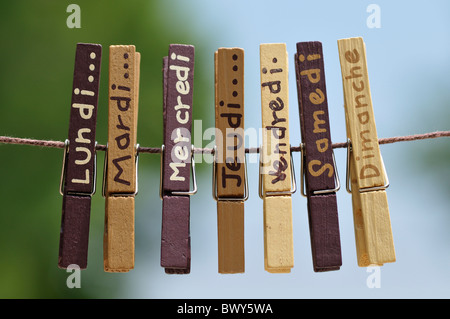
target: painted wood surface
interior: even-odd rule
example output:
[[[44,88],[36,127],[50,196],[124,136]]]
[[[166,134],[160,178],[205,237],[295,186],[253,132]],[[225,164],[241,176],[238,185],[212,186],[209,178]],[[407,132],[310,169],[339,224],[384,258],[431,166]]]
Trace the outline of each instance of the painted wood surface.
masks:
[[[288,69],[287,53],[285,44],[260,44],[260,67],[261,89],[261,102],[263,150],[262,156],[263,168],[263,186],[265,191],[270,192],[289,191],[291,187],[290,156],[289,125],[289,110]]]
[[[59,250],[58,267],[65,268],[71,265],[76,265],[82,269],[87,268],[91,202],[91,197],[95,189],[96,133],[97,116],[102,50],[102,46],[98,44],[78,43],[76,47],[70,114],[69,121],[68,146],[65,151],[64,172],[62,187],[63,199]]]
[[[191,133],[194,80],[194,67],[195,49],[193,45],[170,44],[168,56],[163,58],[163,139],[164,149],[162,153],[162,183],[161,187],[162,203],[161,259],[161,264],[167,274],[189,274],[191,265],[190,222],[190,195],[176,194],[178,192],[190,192],[192,144]]]
[[[365,45],[361,37],[338,40],[338,47],[342,76],[346,117],[347,136],[351,141],[350,172],[355,233],[358,266],[381,265],[396,260],[386,189],[365,192],[368,188],[377,187],[385,185],[385,173],[380,151],[369,84],[369,81]]]
[[[141,54],[137,52],[134,45],[114,45],[109,47],[109,98],[107,163],[105,195],[104,262],[104,271],[109,272],[128,272],[134,268],[135,256],[135,197],[138,189],[137,180],[137,135],[140,70]]]
[[[215,74],[216,82],[215,99],[216,97],[215,114],[216,135],[217,185],[217,193],[218,197],[223,198],[229,197],[234,198],[243,198],[245,194],[245,151],[244,128],[244,50],[237,48],[220,48],[216,53],[216,70]]]
[[[88,262],[88,250],[89,236],[90,220],[91,200],[91,196],[82,196],[64,195],[62,213],[60,238],[58,264],[58,267],[64,269],[71,265],[76,265],[82,269],[86,269]]]
[[[135,254],[135,218],[134,214],[135,206],[135,198],[132,196],[109,196],[106,200],[105,228],[104,231],[104,270],[107,272],[128,272],[134,268]]]
[[[313,268],[317,272],[321,271],[338,270],[342,264],[338,210],[335,190],[324,194],[316,194],[317,191],[327,191],[336,189],[336,174],[334,165],[326,87],[324,61],[322,43],[315,41],[313,42],[297,42],[297,51],[295,58],[297,86],[302,143],[304,147],[303,158],[304,171],[305,191],[307,199],[308,216],[313,264]]]
[[[169,47],[169,54],[166,60],[167,65],[165,89],[164,130],[163,179],[163,192],[184,191],[189,191],[190,186],[191,160],[191,133],[194,79],[194,57],[195,49],[192,45],[171,44]]]
[[[136,157],[137,119],[138,105],[137,100],[138,86],[139,82],[137,77],[139,65],[137,62],[140,60],[136,53],[136,49],[134,45],[114,45],[110,47],[109,64],[109,102],[108,125],[108,173],[106,187],[107,194],[134,194],[136,191]]]
[[[215,53],[215,97],[216,155],[216,184],[217,206],[218,256],[218,272],[224,274],[243,273],[245,269],[244,222],[245,173],[244,109],[244,50],[237,48],[220,48]]]
[[[288,67],[286,45],[282,43],[260,44],[261,107],[263,138],[262,151],[259,152],[262,165],[263,204],[264,216],[264,248],[265,270],[272,273],[285,273],[290,271],[294,264],[293,245],[291,182],[291,168],[289,132]],[[281,192],[282,195],[274,195],[269,192]]]
[[[68,138],[69,142],[69,148],[66,163],[66,176],[64,188],[64,193],[91,194],[93,187],[96,133],[97,116],[102,50],[101,45],[95,44],[78,44],[76,51],[75,64],[73,80],[72,97],[70,114]]]

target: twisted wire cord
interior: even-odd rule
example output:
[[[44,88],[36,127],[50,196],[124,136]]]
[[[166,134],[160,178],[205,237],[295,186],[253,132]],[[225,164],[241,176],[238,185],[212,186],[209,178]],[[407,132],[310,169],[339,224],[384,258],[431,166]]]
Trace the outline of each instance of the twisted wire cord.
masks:
[[[3,136],[0,136],[0,144],[7,144],[24,145],[54,148],[65,148],[65,143],[60,141],[44,140],[33,139]],[[421,140],[438,138],[443,137],[450,137],[450,131],[437,131],[435,132],[403,136],[384,138],[380,138],[378,141],[380,145],[400,142]],[[161,147],[144,147],[140,146],[138,149],[138,153],[145,153],[156,154],[161,153]],[[213,153],[213,149],[209,148],[194,148],[194,153],[209,153],[209,154]],[[331,148],[346,148],[348,145],[347,141],[342,143],[333,143]],[[252,148],[246,148],[245,153],[259,153],[259,147],[254,147]],[[107,149],[106,145],[96,144],[96,150],[100,151],[104,151]],[[299,146],[291,146],[291,152],[301,152],[301,147]]]

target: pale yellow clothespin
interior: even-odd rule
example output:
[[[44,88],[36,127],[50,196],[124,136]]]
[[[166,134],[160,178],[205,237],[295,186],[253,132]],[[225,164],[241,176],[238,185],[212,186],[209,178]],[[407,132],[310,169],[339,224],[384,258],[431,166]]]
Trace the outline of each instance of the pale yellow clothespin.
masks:
[[[262,134],[263,142],[260,151],[260,166],[259,195],[263,199],[264,213],[264,240],[265,270],[272,273],[289,273],[294,266],[293,245],[292,202],[291,194],[295,192],[295,178],[292,165],[289,136],[289,111],[288,88],[288,63],[286,45],[282,44],[260,44],[260,53],[261,97],[262,127]]]
[[[380,151],[369,84],[365,46],[361,37],[337,40],[342,74],[348,143],[347,166],[347,191],[352,194],[355,236],[358,265],[362,267],[373,265],[382,265],[386,263],[395,261],[395,254],[386,189],[389,183]]]

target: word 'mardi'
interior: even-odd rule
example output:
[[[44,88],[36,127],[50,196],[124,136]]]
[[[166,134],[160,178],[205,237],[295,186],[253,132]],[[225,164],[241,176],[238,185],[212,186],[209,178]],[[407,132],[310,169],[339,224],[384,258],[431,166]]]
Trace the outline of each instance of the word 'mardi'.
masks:
[[[137,70],[136,65],[137,54],[134,46],[110,46],[110,63],[114,67],[110,69],[109,112],[109,128],[108,153],[108,162],[111,164],[108,169],[108,177],[115,183],[109,184],[112,188],[109,192],[128,193],[133,193],[135,186],[134,175],[135,165],[135,152],[137,121],[137,83],[136,74]]]
[[[130,124],[125,124],[121,114],[117,115],[117,122],[116,127],[119,131],[119,135],[115,136],[115,140],[117,148],[121,150],[125,150],[130,147]],[[126,185],[130,185],[130,181],[125,180],[120,177],[123,171],[122,167],[120,166],[120,162],[129,160],[132,158],[130,154],[113,159],[112,161],[117,169],[117,173],[114,177],[114,181]],[[122,96],[119,95],[122,93],[119,91],[112,93],[117,96],[111,96],[109,100],[113,100],[117,102],[117,109],[122,112],[126,112],[130,107],[131,98]],[[114,83],[111,87],[112,90],[120,90],[130,92],[132,88],[125,86],[121,85],[117,86]]]

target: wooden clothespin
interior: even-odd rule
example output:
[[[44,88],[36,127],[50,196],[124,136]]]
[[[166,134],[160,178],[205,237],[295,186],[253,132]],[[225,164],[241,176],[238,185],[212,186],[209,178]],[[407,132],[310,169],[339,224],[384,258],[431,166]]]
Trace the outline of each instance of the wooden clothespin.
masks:
[[[164,96],[163,101],[164,129],[161,157],[161,171],[160,194],[162,201],[161,261],[161,266],[165,268],[165,272],[169,274],[190,274],[191,251],[190,242],[190,196],[196,193],[197,189],[195,178],[195,166],[191,133],[194,75],[194,47],[190,45],[172,44],[169,47],[169,55],[163,59]],[[194,189],[190,190],[191,171]]]
[[[224,274],[245,272],[244,221],[244,203],[248,196],[248,191],[246,171],[244,129],[244,50],[237,48],[220,48],[215,53],[215,105],[216,145],[214,153],[213,174],[213,197],[217,202],[218,252],[218,272]]]
[[[104,248],[104,271],[109,272],[127,272],[134,268],[135,246],[135,197],[138,191],[137,169],[138,163],[137,124],[138,112],[140,56],[134,45],[114,45],[109,47],[109,104],[108,127],[108,139],[107,152],[105,156],[105,165],[103,189],[103,194],[106,198],[105,213]]]
[[[302,184],[301,191],[303,196],[307,197],[308,214],[314,272],[338,270],[342,264],[340,237],[336,193],[340,187],[339,179],[332,148],[329,119],[322,45],[320,42],[299,42],[297,46],[297,51],[295,59],[302,144]]]
[[[66,268],[71,265],[76,265],[81,269],[87,268],[91,197],[95,193],[96,175],[96,153],[95,144],[97,111],[102,47],[98,44],[90,44],[78,43],[76,49],[70,117],[68,138],[65,143],[65,147],[61,177],[60,192],[63,197],[63,201],[58,264],[59,268]]]
[[[295,177],[289,139],[289,115],[288,92],[288,66],[286,44],[260,44],[261,101],[262,121],[262,131],[263,144],[260,150],[259,196],[263,199],[264,213],[264,236],[265,270],[272,273],[289,273],[294,264],[293,247],[292,204],[291,196],[295,191]]]
[[[395,253],[388,204],[386,190],[389,184],[383,161],[380,152],[369,84],[365,47],[364,41],[361,37],[338,40],[338,45],[342,76],[344,95],[344,103],[346,114],[346,122],[348,142],[347,167],[347,190],[352,194],[352,198],[358,265],[362,267],[382,264],[395,261]]]

